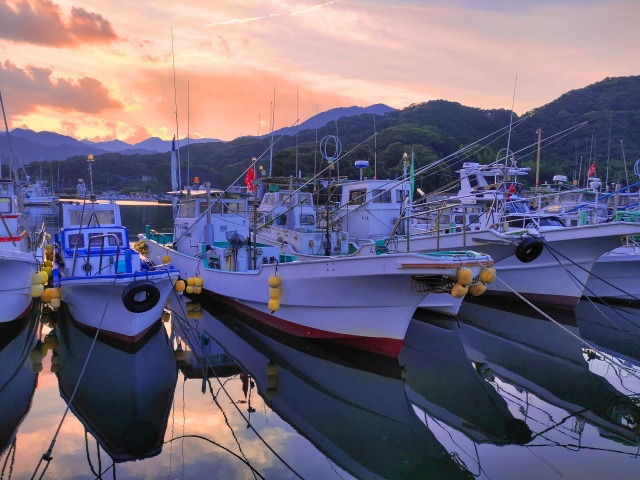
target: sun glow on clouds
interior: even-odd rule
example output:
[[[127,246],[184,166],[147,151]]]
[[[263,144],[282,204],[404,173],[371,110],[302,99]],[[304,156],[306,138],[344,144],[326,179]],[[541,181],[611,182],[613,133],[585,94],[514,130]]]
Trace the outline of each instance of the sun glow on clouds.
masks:
[[[162,0],[140,0],[134,3],[117,0],[84,0],[80,9],[72,0],[0,0],[0,82],[11,128],[21,125],[94,138],[136,138],[145,132],[171,139],[174,131],[177,99],[180,137],[186,136],[188,108],[191,134],[227,139],[258,133],[258,117],[264,134],[276,88],[276,128],[284,127],[333,107],[382,103],[398,108],[440,97],[478,108],[510,108],[515,74],[519,76],[516,109],[519,114],[553,100],[565,92],[613,76],[637,74],[635,54],[640,43],[640,32],[632,22],[640,8],[635,0],[588,1],[576,9],[576,0],[543,1],[516,7],[510,1],[472,2],[361,0],[340,1],[296,0],[221,0],[213,4],[205,0],[185,0],[179,4]],[[176,71],[176,101],[174,97],[173,63]]]

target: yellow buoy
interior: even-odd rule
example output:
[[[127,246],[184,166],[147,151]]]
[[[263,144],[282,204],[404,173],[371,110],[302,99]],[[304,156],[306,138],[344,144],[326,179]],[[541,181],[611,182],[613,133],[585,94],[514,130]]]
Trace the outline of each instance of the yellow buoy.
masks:
[[[39,298],[43,295],[44,291],[44,286],[41,284],[35,284],[31,286],[30,296],[33,298]]]
[[[32,285],[42,285],[42,277],[41,273],[36,273],[32,275]]]
[[[189,277],[187,280],[187,286],[194,286],[195,284],[195,277]]]
[[[202,287],[200,286],[194,285],[193,288],[193,293],[197,295],[198,295],[202,293]]]
[[[54,298],[56,297],[52,298],[50,303],[51,307],[55,308],[59,308],[61,304],[61,302],[60,298]]]
[[[186,289],[185,290],[187,294],[193,294],[194,292],[194,286],[192,285],[187,285]]]
[[[42,277],[42,282],[40,282],[44,285],[47,284],[47,283],[49,279],[49,275],[46,270],[44,270],[44,269],[40,271],[41,279]]]
[[[184,291],[185,289],[185,284],[184,280],[178,279],[180,280],[177,280],[174,286],[175,290],[180,293]]]
[[[458,283],[463,286],[471,284],[473,280],[473,275],[471,269],[464,267],[458,269],[456,278]]]
[[[469,294],[472,296],[479,296],[486,292],[487,288],[485,284],[481,283],[477,283],[479,284],[474,284],[469,287]]]
[[[272,313],[278,310],[280,306],[279,300],[277,299],[270,299],[268,302],[268,308]]]
[[[41,270],[47,273],[48,277],[48,279],[52,278],[53,268],[50,266],[46,266]]]
[[[165,264],[169,264],[170,262],[170,256],[168,255],[164,255],[162,258],[162,262]]]
[[[278,300],[280,297],[280,289],[277,287],[270,287],[269,290],[269,298],[271,299]]]
[[[41,297],[41,301],[44,303],[50,303],[53,297],[51,295],[51,290],[53,289],[47,288],[49,289],[45,289]]]
[[[452,288],[450,294],[455,298],[462,298],[466,295],[468,291],[468,287],[467,286],[456,283]]]
[[[479,280],[484,283],[491,283],[495,280],[496,274],[496,269],[492,267],[487,267],[489,268],[483,268],[479,276]]]
[[[195,277],[194,278],[194,286],[201,287],[203,286],[203,281],[202,277],[197,276]]]
[[[198,320],[202,318],[202,310],[193,310],[187,312],[187,318]]]
[[[281,284],[281,280],[279,276],[275,275],[271,275],[268,280],[270,288],[271,287],[279,287]]]
[[[47,289],[51,291],[51,297],[52,299],[57,298],[59,299],[60,297],[60,292],[59,288],[54,287],[54,288]]]
[[[45,260],[43,263],[44,267],[53,267],[53,262],[49,260]]]
[[[51,333],[47,334],[44,341],[44,345],[47,349],[52,350],[58,346],[58,340],[55,334]]]
[[[46,252],[53,251],[53,246],[51,244],[48,244],[45,246],[45,250]]]

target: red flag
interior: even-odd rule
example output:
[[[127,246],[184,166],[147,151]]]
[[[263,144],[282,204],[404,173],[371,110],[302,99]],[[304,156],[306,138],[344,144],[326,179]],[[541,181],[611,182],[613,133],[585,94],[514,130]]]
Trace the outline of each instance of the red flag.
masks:
[[[586,174],[590,177],[595,175],[596,173],[596,162],[594,161],[591,165],[588,171],[588,174]]]
[[[255,188],[253,181],[255,178],[255,174],[254,165],[252,165],[247,172],[244,182],[246,185],[249,192],[253,192]]]

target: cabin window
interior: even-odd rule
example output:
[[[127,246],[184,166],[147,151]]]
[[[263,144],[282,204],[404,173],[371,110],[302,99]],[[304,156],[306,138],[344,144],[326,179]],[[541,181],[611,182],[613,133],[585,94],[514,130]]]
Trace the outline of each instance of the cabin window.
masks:
[[[315,223],[315,216],[312,214],[302,214],[300,217],[300,225],[307,226],[313,226]]]
[[[311,193],[299,193],[298,196],[298,203],[311,205],[312,203]]]
[[[195,218],[196,215],[195,202],[185,202],[181,204],[180,212],[179,212],[181,217],[186,218]]]
[[[89,243],[90,247],[101,246],[104,238],[104,246],[115,246],[123,244],[122,236],[122,232],[109,232],[109,236],[104,237],[102,233],[89,233]],[[114,238],[113,234],[114,235],[118,238]]]
[[[373,197],[373,202],[376,203],[391,203],[391,190],[375,189],[372,191]]]
[[[408,192],[404,190],[396,190],[396,203],[403,203],[405,199],[408,195]]]
[[[69,234],[67,238],[68,242],[68,247],[71,248],[84,248],[84,235],[82,234]]]
[[[73,210],[69,212],[69,218],[70,226],[87,226],[91,222],[95,222],[99,225],[111,225],[115,224],[115,214],[114,210],[100,210],[92,211],[90,206],[83,210]]]
[[[286,215],[281,215],[276,218],[275,223],[277,225],[282,226],[286,225]]]
[[[349,203],[352,204],[361,204],[365,202],[366,198],[366,191],[365,189],[362,189],[358,190],[353,190],[349,192]]]
[[[11,213],[11,199],[7,197],[0,197],[0,212],[3,213]]]

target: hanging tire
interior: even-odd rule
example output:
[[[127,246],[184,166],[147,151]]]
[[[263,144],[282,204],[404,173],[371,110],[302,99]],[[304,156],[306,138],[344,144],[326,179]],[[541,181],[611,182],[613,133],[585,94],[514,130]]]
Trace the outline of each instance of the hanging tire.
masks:
[[[134,313],[142,313],[151,309],[157,305],[160,299],[160,292],[153,282],[147,280],[131,282],[123,291],[122,296],[122,301],[126,309]]]
[[[542,252],[544,248],[544,246],[542,242],[534,237],[526,236],[522,240],[516,248],[515,254],[518,259],[519,260],[524,263],[528,263],[538,258]]]

